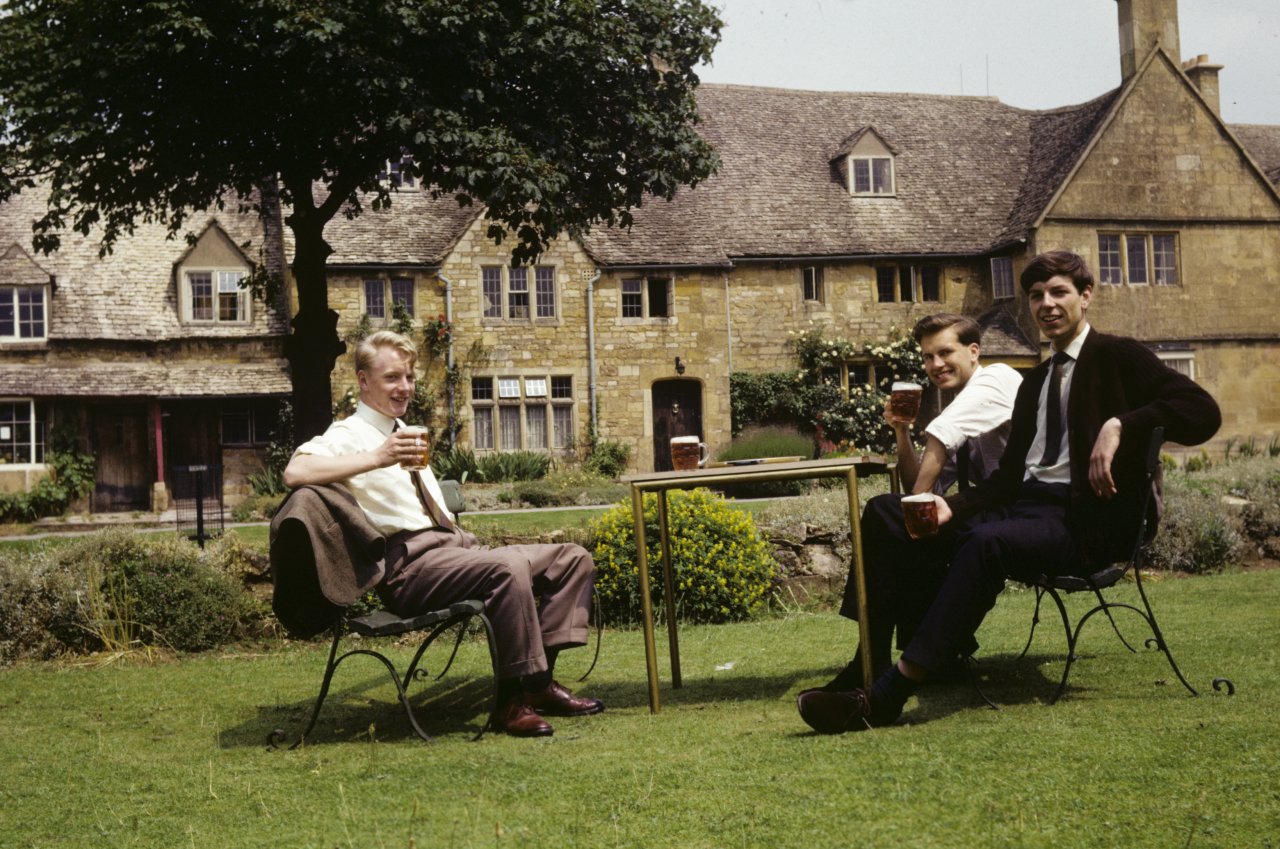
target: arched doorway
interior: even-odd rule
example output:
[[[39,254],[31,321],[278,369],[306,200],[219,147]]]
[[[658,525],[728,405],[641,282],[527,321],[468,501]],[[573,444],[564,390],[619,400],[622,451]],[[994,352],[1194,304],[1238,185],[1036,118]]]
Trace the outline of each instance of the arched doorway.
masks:
[[[696,435],[705,438],[702,429],[702,385],[700,381],[689,379],[668,379],[654,382],[652,386],[652,405],[654,444],[654,471],[671,471],[670,440],[674,436]]]

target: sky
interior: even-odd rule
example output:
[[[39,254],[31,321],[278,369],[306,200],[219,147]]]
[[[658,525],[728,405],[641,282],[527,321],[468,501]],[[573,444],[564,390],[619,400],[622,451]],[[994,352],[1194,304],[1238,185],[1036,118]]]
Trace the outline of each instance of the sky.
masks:
[[[698,70],[702,81],[798,89],[992,96],[1009,105],[1042,110],[1084,102],[1120,85],[1118,20],[1115,0],[707,0],[720,11],[725,27],[711,64]],[[1227,123],[1280,124],[1280,0],[1179,0],[1179,23],[1182,60],[1206,53],[1212,63],[1226,66],[1220,73],[1221,111]]]

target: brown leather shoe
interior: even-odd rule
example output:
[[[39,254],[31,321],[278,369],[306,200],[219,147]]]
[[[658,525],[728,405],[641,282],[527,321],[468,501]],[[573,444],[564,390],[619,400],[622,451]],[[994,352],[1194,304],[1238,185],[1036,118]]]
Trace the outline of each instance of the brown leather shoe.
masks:
[[[797,699],[797,707],[802,719],[817,732],[824,734],[835,734],[872,728],[870,703],[864,690],[856,689],[848,692],[830,692],[815,690],[800,695]]]
[[[561,717],[583,716],[601,713],[605,708],[604,703],[596,699],[576,697],[562,685],[553,680],[546,689],[539,693],[525,693],[523,703],[538,714]]]
[[[545,721],[533,710],[516,697],[497,710],[491,718],[491,727],[496,731],[519,737],[534,737],[549,736],[554,733],[553,727]]]

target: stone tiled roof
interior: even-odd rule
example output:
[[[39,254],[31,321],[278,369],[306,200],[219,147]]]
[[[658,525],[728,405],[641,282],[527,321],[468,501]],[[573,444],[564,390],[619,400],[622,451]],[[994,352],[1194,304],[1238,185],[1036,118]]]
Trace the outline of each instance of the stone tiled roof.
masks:
[[[983,97],[818,92],[706,84],[697,91],[704,135],[723,160],[719,174],[692,190],[682,190],[672,202],[650,201],[637,211],[631,232],[596,227],[584,240],[590,253],[604,264],[724,264],[736,258],[776,256],[979,254],[1022,234],[1057,187],[1115,96],[1114,92],[1083,105],[1044,112],[1023,110]],[[851,197],[830,157],[852,137],[873,129],[895,152],[896,197]]]
[[[1280,126],[1272,125],[1229,125],[1229,127],[1263,169],[1268,179],[1280,189]]]
[[[284,312],[254,302],[249,325],[213,327],[183,325],[179,320],[174,265],[190,249],[181,235],[170,240],[163,224],[139,224],[134,234],[119,240],[112,253],[100,258],[97,236],[86,238],[72,232],[62,234],[62,247],[52,255],[35,254],[31,248],[32,224],[45,210],[45,193],[38,190],[28,190],[0,206],[0,255],[13,260],[15,245],[45,276],[54,275],[57,283],[48,307],[49,339],[161,340],[198,337],[231,338],[285,333],[287,328]],[[256,214],[239,215],[233,211],[193,214],[183,230],[199,234],[215,220],[236,245],[252,244],[245,252],[247,260],[258,263],[264,243],[263,222]]]
[[[1009,307],[1004,304],[997,304],[979,316],[976,320],[982,330],[982,340],[981,347],[983,356],[1004,358],[1025,356],[1039,358],[1040,354],[1040,347],[1032,341],[1018,324]]]
[[[272,360],[264,363],[233,363],[213,364],[153,361],[119,363],[95,362],[60,365],[0,364],[0,395],[17,395],[29,397],[144,397],[173,398],[196,397],[243,397],[286,394],[292,389],[285,360]]]
[[[393,194],[390,209],[374,211],[364,199],[362,214],[349,219],[340,211],[325,227],[325,237],[334,251],[328,259],[328,266],[439,265],[483,208],[477,204],[461,207],[453,196],[433,199],[428,191],[401,190]],[[285,229],[285,251],[291,262],[294,254],[292,231]]]

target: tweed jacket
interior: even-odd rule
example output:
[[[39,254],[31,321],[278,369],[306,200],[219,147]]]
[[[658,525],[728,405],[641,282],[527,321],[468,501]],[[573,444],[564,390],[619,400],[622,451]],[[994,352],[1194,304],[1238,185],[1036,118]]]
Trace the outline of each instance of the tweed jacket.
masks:
[[[1127,558],[1144,505],[1145,457],[1152,428],[1164,426],[1166,440],[1186,445],[1200,444],[1212,437],[1221,424],[1220,409],[1211,396],[1191,380],[1164,365],[1154,353],[1135,339],[1104,334],[1091,328],[1075,365],[1067,407],[1067,419],[1071,477],[1068,523],[1085,556],[1097,564]],[[947,498],[956,520],[963,520],[983,511],[1011,504],[1018,496],[1025,473],[1027,456],[1035,435],[1040,392],[1052,363],[1045,359],[1024,380],[1015,399],[1010,436],[997,471],[980,486]],[[1110,501],[1097,498],[1089,484],[1089,458],[1102,425],[1114,416],[1122,423],[1121,441],[1111,466],[1118,493]],[[1158,517],[1150,514],[1152,533]]]

